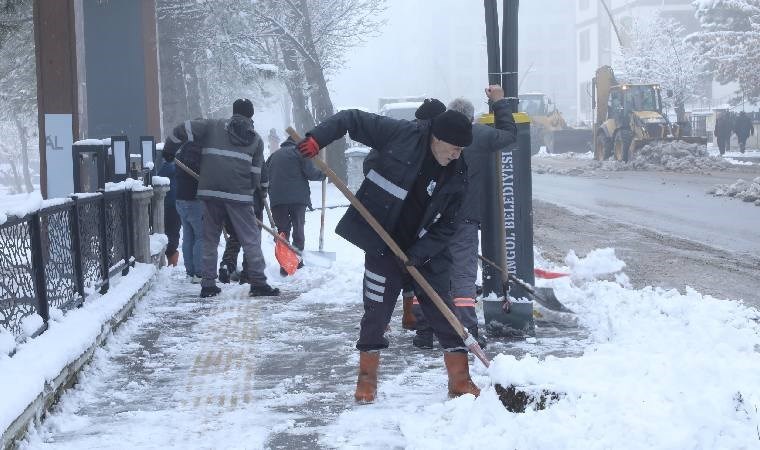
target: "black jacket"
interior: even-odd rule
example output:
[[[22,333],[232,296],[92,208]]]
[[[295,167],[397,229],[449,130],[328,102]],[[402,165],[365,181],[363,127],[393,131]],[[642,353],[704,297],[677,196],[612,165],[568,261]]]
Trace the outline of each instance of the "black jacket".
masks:
[[[266,163],[266,167],[269,178],[269,195],[271,206],[290,204],[311,205],[309,181],[321,181],[326,177],[310,160],[301,156],[297,149],[293,140],[289,139],[282,143],[279,149],[271,154]]]
[[[344,110],[327,119],[308,133],[323,147],[348,133],[352,139],[376,150],[377,156],[366,165],[367,175],[357,193],[357,197],[387,232],[392,233],[396,228],[404,201],[415,180],[430,145],[430,124],[427,120],[417,123],[380,116],[358,110]],[[445,180],[438,186],[427,204],[419,229],[414,231],[419,238],[406,252],[409,257],[426,262],[434,257],[443,256],[449,259],[447,247],[458,225],[457,215],[467,186],[467,170],[465,162],[461,158],[446,167]],[[354,208],[350,207],[336,228],[336,233],[371,255],[384,255],[390,250]]]
[[[463,150],[462,155],[467,165],[469,185],[459,216],[462,221],[477,223],[481,223],[481,213],[483,202],[487,201],[487,197],[496,193],[490,193],[486,196],[483,190],[484,175],[487,170],[492,170],[495,162],[494,154],[505,149],[516,141],[517,129],[508,103],[505,98],[493,104],[494,116],[494,127],[481,124],[473,124],[473,140],[471,145]]]
[[[754,129],[753,125],[752,120],[749,115],[740,113],[736,119],[734,125],[734,131],[739,139],[746,139],[752,134],[754,134]]]

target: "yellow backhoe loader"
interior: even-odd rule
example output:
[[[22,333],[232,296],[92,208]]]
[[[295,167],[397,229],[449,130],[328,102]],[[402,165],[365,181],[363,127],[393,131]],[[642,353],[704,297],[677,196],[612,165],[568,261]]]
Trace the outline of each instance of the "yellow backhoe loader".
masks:
[[[649,143],[657,141],[670,141],[679,140],[692,143],[706,144],[706,138],[689,136],[684,127],[671,123],[663,112],[660,86],[656,84],[618,83],[611,67],[603,66],[598,69],[592,81],[592,106],[595,110],[594,142],[595,160],[605,160],[613,157],[618,161],[630,161],[637,151]]]
[[[584,153],[591,150],[592,130],[571,128],[548,96],[542,93],[519,94],[519,112],[523,112],[529,115],[531,120],[531,154],[537,154],[541,146],[546,146],[548,153],[564,153],[569,152]]]

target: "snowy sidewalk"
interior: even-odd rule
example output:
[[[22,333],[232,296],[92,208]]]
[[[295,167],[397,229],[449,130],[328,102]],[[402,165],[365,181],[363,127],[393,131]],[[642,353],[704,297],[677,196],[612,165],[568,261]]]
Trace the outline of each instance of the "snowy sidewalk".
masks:
[[[573,252],[565,261],[574,278],[553,281],[559,298],[579,314],[554,316],[545,311],[534,338],[516,342],[491,341],[486,351],[494,359],[490,370],[471,360],[472,375],[484,394],[448,400],[441,350],[422,351],[411,346],[412,333],[401,330],[398,310],[389,331],[390,349],[381,353],[378,400],[373,405],[356,405],[352,400],[358,356],[354,348],[361,312],[362,254],[329,232],[325,248],[339,253],[332,270],[305,268],[289,279],[278,278],[273,261],[269,260],[268,276],[284,292],[280,298],[249,299],[246,286],[226,285],[220,297],[200,300],[197,286],[186,282],[182,268],[162,269],[152,291],[139,303],[134,315],[97,354],[75,388],[65,394],[43,425],[32,432],[21,448],[288,448],[580,448],[749,448],[758,443],[760,392],[760,330],[757,311],[732,301],[716,300],[688,290],[685,294],[653,288],[632,290],[613,251],[602,250],[578,259]],[[491,384],[496,382],[561,392],[563,397],[543,411],[510,414],[500,403]],[[314,236],[319,217],[315,211],[307,217],[308,236]],[[332,230],[344,210],[327,211],[328,230]]]

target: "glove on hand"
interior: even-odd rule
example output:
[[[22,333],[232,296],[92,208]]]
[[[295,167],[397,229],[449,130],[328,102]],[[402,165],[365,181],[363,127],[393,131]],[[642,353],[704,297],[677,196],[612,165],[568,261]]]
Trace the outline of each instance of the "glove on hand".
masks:
[[[315,157],[319,153],[320,147],[317,141],[311,136],[308,136],[300,142],[299,142],[297,146],[298,150],[304,157],[311,158]]]
[[[412,266],[417,267],[423,265],[426,261],[419,257],[417,257],[413,255],[407,255],[407,261],[403,264],[406,266]]]

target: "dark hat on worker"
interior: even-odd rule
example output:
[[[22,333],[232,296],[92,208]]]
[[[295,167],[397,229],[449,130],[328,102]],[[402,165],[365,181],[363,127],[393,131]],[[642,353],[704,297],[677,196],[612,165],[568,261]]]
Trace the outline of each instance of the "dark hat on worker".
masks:
[[[252,103],[249,99],[237,99],[233,104],[233,114],[238,114],[248,118],[251,118],[254,114],[254,107]]]
[[[415,112],[415,118],[419,120],[430,120],[446,111],[446,107],[440,100],[433,98],[428,98],[430,99],[425,99]]]
[[[440,140],[459,147],[468,147],[472,142],[472,125],[470,120],[463,114],[457,111],[451,110],[447,110],[433,119],[432,124],[432,134]]]

